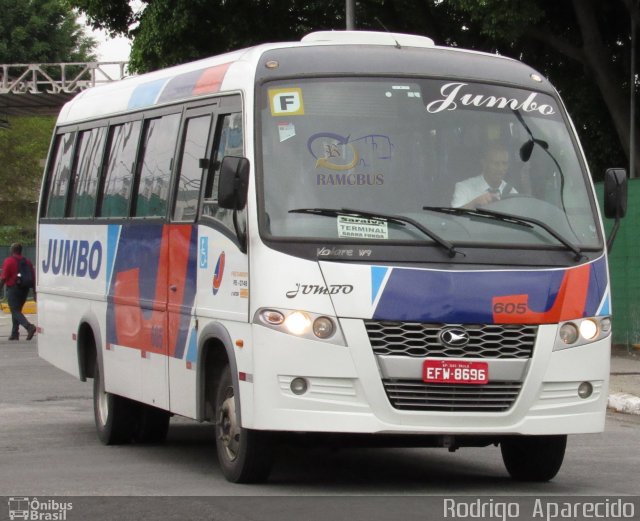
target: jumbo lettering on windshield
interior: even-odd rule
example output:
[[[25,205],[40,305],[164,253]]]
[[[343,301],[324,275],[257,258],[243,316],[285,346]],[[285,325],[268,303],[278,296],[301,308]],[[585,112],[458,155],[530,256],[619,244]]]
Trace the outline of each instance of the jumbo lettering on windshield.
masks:
[[[45,274],[50,272],[55,275],[61,274],[67,276],[80,277],[84,277],[88,276],[92,279],[96,279],[100,273],[103,255],[101,242],[97,241],[91,242],[84,240],[73,240],[49,239],[46,256],[41,265],[42,269]]]
[[[473,87],[466,83],[458,82],[453,82],[442,85],[440,93],[443,98],[432,101],[426,105],[426,110],[430,113],[438,113],[447,110],[451,111],[458,109],[460,105],[468,107],[472,107],[521,111],[528,113],[537,113],[544,116],[551,116],[557,113],[549,103],[541,103],[537,101],[538,93],[531,92],[526,99],[520,100],[515,97],[488,95],[482,93],[474,92]]]

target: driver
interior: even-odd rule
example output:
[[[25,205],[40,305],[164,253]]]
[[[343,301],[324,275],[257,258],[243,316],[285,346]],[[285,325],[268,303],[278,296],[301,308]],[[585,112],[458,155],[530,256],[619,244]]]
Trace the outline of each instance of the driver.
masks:
[[[451,205],[453,207],[461,207],[471,209],[497,201],[505,194],[516,194],[517,190],[503,180],[509,168],[509,155],[507,149],[499,143],[494,143],[487,148],[481,161],[482,165],[482,173],[475,177],[456,183]]]

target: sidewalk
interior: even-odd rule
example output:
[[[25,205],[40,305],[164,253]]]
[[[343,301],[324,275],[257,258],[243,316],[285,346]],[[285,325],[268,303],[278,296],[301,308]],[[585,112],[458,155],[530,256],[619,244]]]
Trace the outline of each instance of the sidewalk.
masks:
[[[612,349],[611,366],[611,374],[608,405],[610,409],[623,413],[640,415],[640,349],[629,349],[615,345]],[[0,346],[9,343],[8,339],[11,329],[11,316],[0,311]],[[37,324],[37,314],[26,314],[28,321]],[[28,343],[35,347],[37,337]],[[26,334],[23,329],[20,336],[24,339]]]
[[[609,394],[609,408],[620,412],[640,415],[640,349],[627,349],[626,346],[615,346],[612,348],[611,369],[611,376]]]

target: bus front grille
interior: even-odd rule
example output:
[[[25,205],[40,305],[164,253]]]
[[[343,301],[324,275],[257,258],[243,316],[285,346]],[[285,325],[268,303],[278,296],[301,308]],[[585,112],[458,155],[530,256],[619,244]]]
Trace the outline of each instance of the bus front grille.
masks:
[[[416,411],[459,412],[503,412],[511,408],[517,397],[522,386],[522,382],[509,382],[497,381],[482,385],[430,384],[418,380],[402,379],[383,379],[384,388],[391,404],[395,409]]]
[[[375,321],[367,320],[365,326],[375,355],[392,356],[464,358],[531,359],[538,328],[534,325],[489,324],[485,325],[450,325],[403,322]],[[453,326],[463,329],[468,333],[469,343],[463,347],[444,346],[440,339],[440,335],[444,328]]]

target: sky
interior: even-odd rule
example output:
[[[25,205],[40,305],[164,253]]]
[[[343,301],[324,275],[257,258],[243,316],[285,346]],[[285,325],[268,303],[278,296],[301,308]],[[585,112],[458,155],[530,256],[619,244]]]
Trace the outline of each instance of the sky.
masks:
[[[99,61],[128,61],[131,45],[131,41],[123,37],[113,38],[109,38],[105,30],[95,30],[86,24],[86,17],[80,14],[79,19],[80,23],[85,23],[87,33],[95,38],[98,43],[96,50]],[[144,5],[140,0],[129,0],[134,12],[142,12]]]
[[[99,31],[88,28],[88,32],[97,40],[98,44],[96,51],[98,56],[98,60],[102,62],[107,61],[128,61],[131,45],[131,41],[123,37],[111,38],[108,37],[105,31]]]

